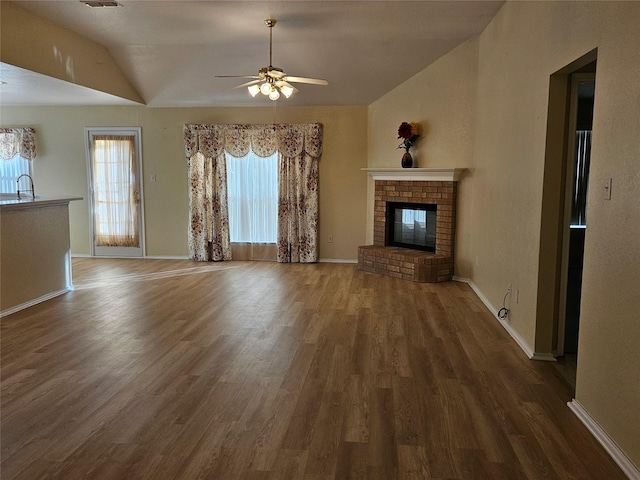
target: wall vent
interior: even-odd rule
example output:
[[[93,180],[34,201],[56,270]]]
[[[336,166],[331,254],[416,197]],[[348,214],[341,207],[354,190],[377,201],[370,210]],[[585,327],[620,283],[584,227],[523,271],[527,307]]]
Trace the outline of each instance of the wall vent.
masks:
[[[118,2],[114,1],[91,1],[81,0],[81,3],[85,4],[85,5],[93,8],[98,7],[116,7],[121,6]]]

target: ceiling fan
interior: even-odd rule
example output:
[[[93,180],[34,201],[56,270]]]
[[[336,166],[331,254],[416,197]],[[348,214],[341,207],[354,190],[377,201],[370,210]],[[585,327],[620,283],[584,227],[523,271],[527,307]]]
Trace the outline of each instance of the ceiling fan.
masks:
[[[249,93],[254,97],[260,92],[274,101],[278,99],[281,93],[287,98],[299,91],[290,83],[301,83],[317,85],[328,85],[328,81],[320,79],[292,76],[286,74],[282,68],[272,66],[272,36],[273,28],[277,22],[275,19],[266,19],[265,23],[269,29],[270,33],[269,38],[269,66],[260,68],[257,75],[228,75],[216,76],[216,78],[243,78],[252,80],[233,88],[239,88],[248,87]]]

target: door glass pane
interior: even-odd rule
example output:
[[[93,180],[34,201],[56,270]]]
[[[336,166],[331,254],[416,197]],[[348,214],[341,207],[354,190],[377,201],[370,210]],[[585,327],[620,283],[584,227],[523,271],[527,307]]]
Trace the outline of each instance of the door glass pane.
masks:
[[[125,247],[140,247],[138,211],[139,193],[137,188],[136,175],[135,140],[133,136],[95,135],[93,139],[93,195],[94,217],[95,246]]]

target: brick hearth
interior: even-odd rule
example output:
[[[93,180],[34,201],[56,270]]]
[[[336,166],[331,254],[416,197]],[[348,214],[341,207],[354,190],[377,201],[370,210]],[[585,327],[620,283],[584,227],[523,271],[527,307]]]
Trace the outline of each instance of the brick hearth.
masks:
[[[359,247],[358,269],[365,271],[422,283],[434,283],[451,280],[453,272],[453,257],[448,257],[441,255],[411,249],[396,247],[388,247],[371,245]]]
[[[453,275],[455,234],[455,214],[457,187],[457,181],[379,180],[375,180],[374,213],[374,244],[359,247],[358,256],[358,269],[365,271],[420,282],[436,283],[451,280]],[[395,247],[386,246],[386,238],[387,202],[425,203],[437,205],[436,236],[435,253]]]

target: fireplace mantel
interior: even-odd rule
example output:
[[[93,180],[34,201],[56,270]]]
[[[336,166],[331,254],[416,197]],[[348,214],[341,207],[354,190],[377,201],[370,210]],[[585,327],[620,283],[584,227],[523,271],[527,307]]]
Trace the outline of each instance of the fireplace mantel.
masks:
[[[366,171],[374,180],[407,181],[458,181],[461,174],[465,169],[463,168],[376,168],[364,168],[360,170]]]

